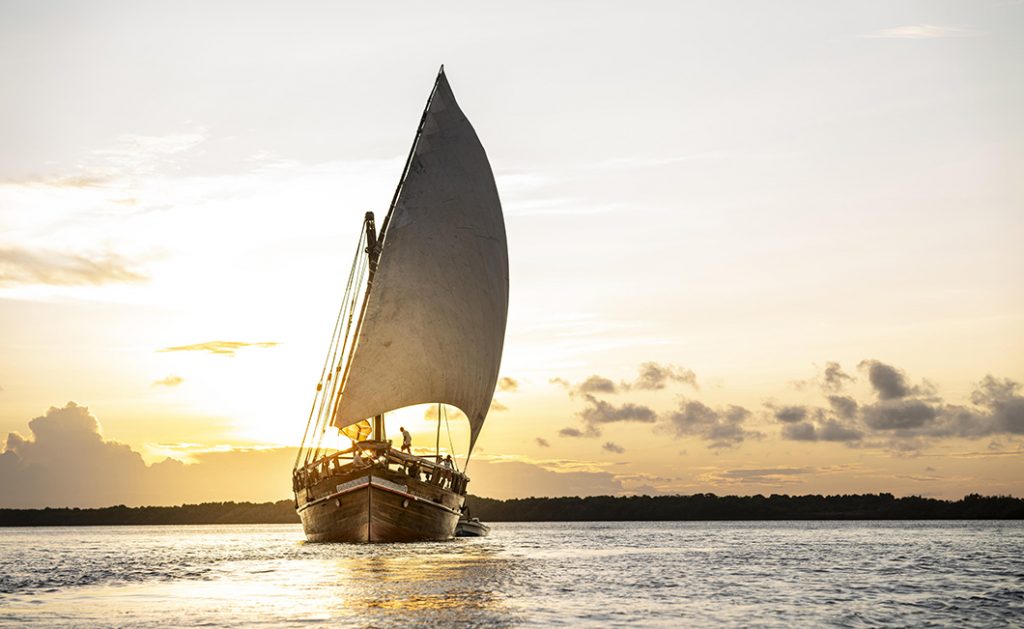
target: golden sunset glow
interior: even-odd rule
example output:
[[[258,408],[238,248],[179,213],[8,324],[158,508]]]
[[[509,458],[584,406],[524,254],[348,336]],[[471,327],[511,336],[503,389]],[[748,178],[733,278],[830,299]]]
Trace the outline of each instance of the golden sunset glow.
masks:
[[[0,430],[0,483],[0,507],[91,506],[289,498],[291,464],[302,435],[365,211],[386,213],[434,73],[442,61],[487,150],[504,209],[510,265],[510,305],[499,387],[468,469],[471,493],[493,498],[574,495],[892,492],[898,495],[1024,494],[1024,249],[1022,41],[1010,20],[965,4],[923,9],[898,19],[872,5],[812,6],[785,19],[763,6],[735,16],[706,5],[653,4],[641,13],[594,5],[583,22],[566,3],[520,11],[465,5],[454,24],[424,5],[409,5],[402,26],[378,8],[324,5],[320,18],[289,13],[285,5],[245,6],[246,24],[235,29],[236,5],[155,6],[145,12],[26,2],[5,8],[0,30],[0,68],[7,87],[0,110]],[[463,465],[470,427],[455,407],[438,441],[437,405],[419,405],[387,415],[388,432],[410,429],[417,453],[452,452]],[[86,470],[65,489],[29,484],[65,462]]]

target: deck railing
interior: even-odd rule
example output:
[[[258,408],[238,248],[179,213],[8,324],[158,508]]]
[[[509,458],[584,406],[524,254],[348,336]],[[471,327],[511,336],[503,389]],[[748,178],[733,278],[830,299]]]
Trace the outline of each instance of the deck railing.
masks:
[[[350,448],[325,455],[306,465],[295,469],[293,475],[293,489],[297,491],[304,487],[308,489],[324,478],[346,474],[374,466],[405,474],[410,477],[443,487],[460,494],[464,492],[469,479],[465,474],[442,465],[439,457],[425,457],[409,454],[393,449],[390,442],[370,441],[363,441]]]

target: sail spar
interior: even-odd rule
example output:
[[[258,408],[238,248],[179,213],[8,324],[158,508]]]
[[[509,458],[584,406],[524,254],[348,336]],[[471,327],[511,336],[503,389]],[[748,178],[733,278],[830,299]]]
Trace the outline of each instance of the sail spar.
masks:
[[[509,280],[506,235],[499,197],[486,153],[469,121],[459,108],[442,68],[437,78],[398,193],[382,230],[383,245],[332,424],[341,428],[392,410],[421,403],[446,403],[461,409],[470,420],[472,449],[487,414],[498,377],[507,318]]]

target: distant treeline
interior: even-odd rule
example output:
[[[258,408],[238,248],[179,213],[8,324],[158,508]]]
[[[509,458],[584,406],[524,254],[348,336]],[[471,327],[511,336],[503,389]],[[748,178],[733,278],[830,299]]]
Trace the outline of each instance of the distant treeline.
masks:
[[[882,520],[921,519],[1024,519],[1024,499],[1005,496],[989,497],[972,494],[956,501],[917,497],[894,497],[891,493],[855,495],[815,495],[793,496],[786,495],[722,496],[707,494],[664,496],[533,498],[504,500],[470,497],[468,503],[473,516],[485,521],[631,521],[734,520],[850,520],[859,519]]]
[[[275,502],[256,503],[242,502],[222,502],[168,506],[127,507],[123,505],[99,508],[0,509],[0,526],[78,526],[101,525],[130,525],[227,524],[299,523],[293,500],[282,500]]]
[[[878,494],[823,496],[819,495],[721,496],[702,494],[687,496],[574,497],[497,500],[470,496],[467,502],[472,515],[486,522],[577,521],[764,520],[827,520],[1024,519],[1024,499],[1005,496],[988,497],[972,494],[956,501],[917,497],[897,497],[884,493]],[[39,526],[298,523],[298,518],[291,500],[264,503],[230,502],[164,507],[127,507],[122,505],[103,508],[0,509],[0,526]]]

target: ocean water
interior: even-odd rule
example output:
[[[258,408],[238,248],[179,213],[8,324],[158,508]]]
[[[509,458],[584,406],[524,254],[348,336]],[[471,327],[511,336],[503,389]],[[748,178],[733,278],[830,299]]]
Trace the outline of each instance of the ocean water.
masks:
[[[1024,625],[1024,521],[1004,522],[804,522],[560,523],[494,524],[491,537],[438,543],[379,545],[307,544],[298,525],[0,528],[0,624],[14,626],[307,626],[322,623],[337,627],[455,626],[459,627],[546,626],[826,626],[931,625],[991,627]]]

